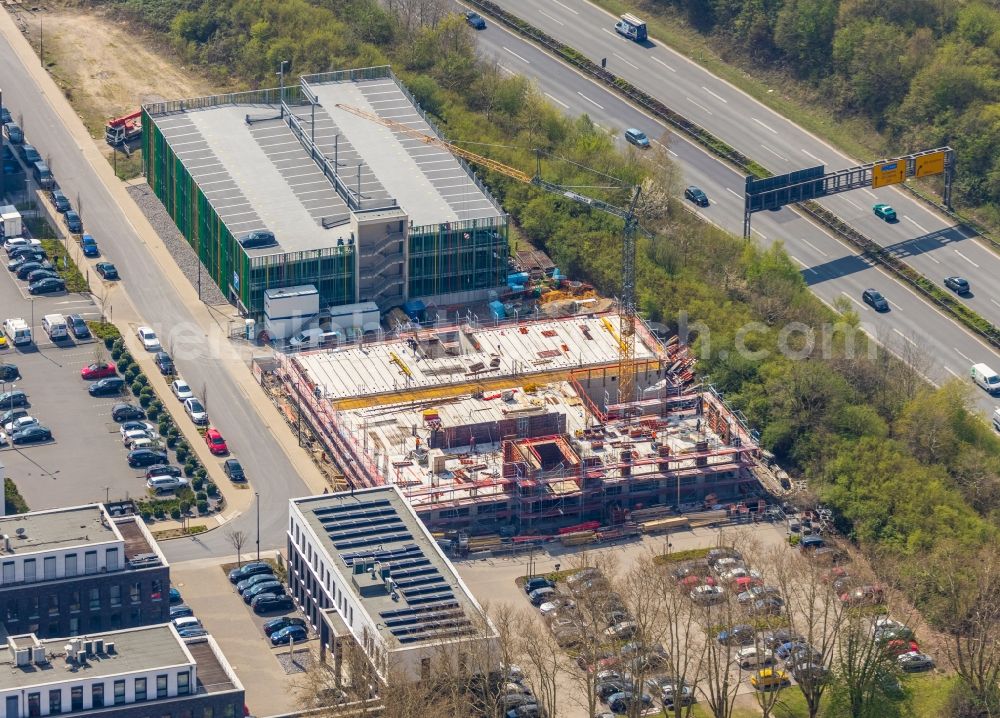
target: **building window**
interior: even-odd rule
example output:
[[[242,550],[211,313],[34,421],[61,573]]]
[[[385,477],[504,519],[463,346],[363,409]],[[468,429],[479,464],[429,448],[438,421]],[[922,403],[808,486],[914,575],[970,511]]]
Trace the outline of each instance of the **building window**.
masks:
[[[116,680],[114,683],[114,705],[123,705],[126,701],[126,682],[123,680]]]
[[[162,674],[157,676],[156,680],[157,692],[157,698],[165,698],[168,694],[168,675]]]
[[[36,581],[36,560],[32,558],[30,559],[25,559],[23,563],[24,581],[28,583]]]
[[[36,595],[35,597],[29,597],[27,601],[28,615],[28,619],[37,619],[39,616],[39,599]]]
[[[60,635],[60,623],[57,621],[51,621],[48,625],[47,634],[49,637]]]
[[[236,709],[236,705],[230,703],[223,706],[223,718],[234,718]]]
[[[49,714],[52,715],[62,713],[62,693],[61,689],[49,690]]]
[[[122,626],[122,617],[120,612],[115,612],[110,615],[110,619],[109,628],[112,630],[119,630]]]
[[[147,697],[147,679],[143,677],[141,678],[136,678],[134,684],[135,701],[145,701]]]
[[[92,574],[97,573],[98,568],[97,555],[97,551],[87,551],[85,554],[85,574]]]
[[[75,686],[71,688],[71,710],[76,711],[83,710],[83,686]]]
[[[108,571],[113,571],[118,570],[119,566],[118,553],[118,547],[106,549],[106,567]]]
[[[3,562],[3,574],[2,579],[4,584],[14,583],[16,575],[15,568],[15,563],[11,561]]]
[[[76,590],[70,591],[69,610],[72,612],[80,612],[81,596],[80,591]]]
[[[92,708],[99,708],[104,707],[104,683],[96,683],[92,685]]]
[[[50,594],[47,599],[48,608],[48,612],[49,616],[55,616],[59,615],[60,611],[59,604],[59,598],[58,594]]]
[[[19,620],[19,605],[18,600],[14,599],[8,601],[6,605],[6,609],[5,613],[7,621],[15,621]]]
[[[430,677],[430,658],[422,658],[421,661],[421,680],[428,680]]]
[[[69,554],[65,556],[65,577],[72,577],[77,575],[77,554]]]
[[[90,626],[89,631],[94,632],[102,630],[102,622],[100,614],[90,615],[89,624]]]
[[[89,611],[99,611],[101,608],[101,600],[99,588],[91,588],[88,593],[89,605]]]
[[[28,694],[28,715],[33,718],[41,715],[40,706],[40,698],[41,694],[37,692]]]
[[[129,586],[129,594],[130,602],[134,604],[136,603],[140,603],[141,599],[141,582],[135,582]]]
[[[203,708],[202,714],[202,718],[213,718],[214,712],[212,706],[207,706]]]
[[[178,695],[188,695],[190,691],[190,673],[186,672],[180,672],[177,676]]]
[[[119,607],[122,605],[121,590],[121,585],[112,585],[109,587],[110,599],[110,605],[113,607]]]
[[[79,635],[80,628],[79,619],[78,617],[71,617],[69,620],[69,635],[74,636]]]
[[[151,599],[154,601],[158,601],[162,600],[163,596],[163,583],[161,579],[154,579],[151,583]]]
[[[52,556],[53,557],[45,557],[43,561],[43,575],[45,580],[52,580],[56,578],[56,557]]]

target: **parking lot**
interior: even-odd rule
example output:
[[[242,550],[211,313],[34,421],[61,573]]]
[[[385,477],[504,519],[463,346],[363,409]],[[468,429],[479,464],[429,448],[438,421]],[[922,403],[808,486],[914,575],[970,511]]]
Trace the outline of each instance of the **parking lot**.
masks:
[[[80,369],[93,361],[103,344],[93,339],[78,340],[71,337],[53,344],[41,327],[45,314],[79,314],[85,319],[97,319],[101,313],[89,295],[63,293],[31,297],[26,292],[25,283],[6,270],[6,260],[0,278],[0,305],[3,309],[1,321],[9,317],[20,317],[30,324],[35,342],[32,346],[0,348],[0,362],[16,364],[23,378],[5,384],[1,390],[8,391],[14,386],[28,394],[30,405],[27,411],[54,434],[51,442],[3,447],[0,453],[8,477],[14,480],[31,510],[37,510],[107,499],[115,500],[146,493],[139,471],[128,468],[118,425],[112,421],[110,412],[115,399],[93,398],[87,393],[88,382],[81,379]]]

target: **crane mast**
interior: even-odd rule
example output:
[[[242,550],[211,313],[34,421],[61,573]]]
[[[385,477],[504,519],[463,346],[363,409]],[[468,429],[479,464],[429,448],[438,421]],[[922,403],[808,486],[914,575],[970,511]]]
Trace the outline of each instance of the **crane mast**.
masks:
[[[636,305],[636,234],[639,225],[635,213],[642,188],[635,185],[630,207],[626,210],[599,199],[581,195],[562,186],[542,179],[539,172],[532,176],[508,165],[466,150],[436,136],[430,135],[401,123],[349,105],[337,104],[337,108],[432,146],[438,147],[485,168],[620,218],[624,220],[621,273],[621,294],[619,302],[619,331],[618,344],[619,372],[618,403],[628,403],[634,401],[636,392],[635,339],[637,316]]]

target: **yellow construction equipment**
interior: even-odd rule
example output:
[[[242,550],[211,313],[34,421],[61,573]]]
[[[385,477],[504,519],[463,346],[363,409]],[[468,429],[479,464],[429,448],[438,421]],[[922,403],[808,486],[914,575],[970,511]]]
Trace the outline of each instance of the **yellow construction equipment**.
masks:
[[[401,123],[349,105],[338,103],[337,108],[432,146],[438,147],[485,168],[593,208],[619,217],[624,220],[622,256],[622,282],[619,306],[620,327],[619,346],[619,403],[629,403],[635,400],[635,327],[637,319],[636,304],[636,232],[639,227],[635,212],[641,188],[635,185],[630,208],[623,209],[598,199],[579,194],[565,187],[543,180],[540,176],[540,170],[533,176],[505,164],[466,150],[436,136],[427,134]]]

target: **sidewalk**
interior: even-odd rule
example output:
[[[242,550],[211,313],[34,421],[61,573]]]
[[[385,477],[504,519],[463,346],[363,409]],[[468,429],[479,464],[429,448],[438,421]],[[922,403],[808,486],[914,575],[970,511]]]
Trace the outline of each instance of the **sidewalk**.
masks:
[[[168,282],[178,294],[185,309],[206,337],[220,337],[222,330],[209,308],[199,301],[195,289],[184,276],[157,234],[84,128],[78,116],[50,76],[41,66],[36,55],[7,12],[0,12],[0,31],[11,45],[34,81],[59,117],[85,159],[121,210],[140,243],[144,245],[152,260],[151,266],[160,271],[158,279]],[[236,350],[219,353],[218,364],[227,372],[247,400],[247,420],[260,422],[267,427],[296,472],[314,494],[319,494],[330,485],[308,454],[300,447],[280,414],[253,378],[246,359]],[[146,351],[135,346],[134,327],[142,323],[122,284],[116,283],[105,289],[104,285],[95,295],[106,303],[113,322],[125,337],[129,348],[154,383],[158,372],[146,370],[152,362]],[[248,504],[252,491],[230,491],[226,496],[228,507],[226,519],[238,514],[234,507]],[[83,273],[90,271],[93,290],[100,281],[89,260],[84,259],[75,242],[70,242],[72,255]],[[207,450],[200,436],[190,437],[185,421],[177,421],[207,469],[216,462],[204,460],[199,449]],[[228,480],[215,481],[224,492],[229,484]]]

